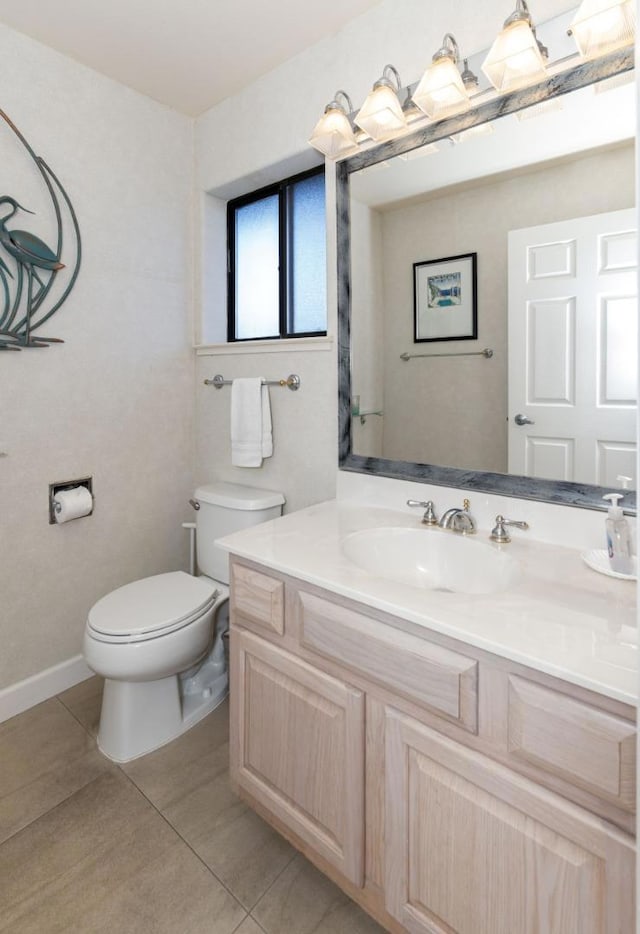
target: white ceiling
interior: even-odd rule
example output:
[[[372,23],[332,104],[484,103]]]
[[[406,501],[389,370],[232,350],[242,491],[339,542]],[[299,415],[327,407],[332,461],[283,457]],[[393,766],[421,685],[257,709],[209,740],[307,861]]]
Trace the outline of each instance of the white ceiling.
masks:
[[[190,116],[197,116],[288,59],[340,29],[348,21],[378,4],[381,0],[324,0],[320,3],[306,3],[299,0],[279,0],[269,3],[259,0],[125,0],[0,0],[1,22],[146,95]]]

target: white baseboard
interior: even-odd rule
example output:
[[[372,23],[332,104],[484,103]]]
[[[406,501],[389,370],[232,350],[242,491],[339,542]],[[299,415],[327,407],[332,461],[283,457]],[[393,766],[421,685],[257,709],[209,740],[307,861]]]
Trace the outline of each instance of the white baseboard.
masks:
[[[0,723],[46,700],[92,676],[93,672],[89,669],[81,655],[77,655],[61,663],[5,688],[0,691]]]

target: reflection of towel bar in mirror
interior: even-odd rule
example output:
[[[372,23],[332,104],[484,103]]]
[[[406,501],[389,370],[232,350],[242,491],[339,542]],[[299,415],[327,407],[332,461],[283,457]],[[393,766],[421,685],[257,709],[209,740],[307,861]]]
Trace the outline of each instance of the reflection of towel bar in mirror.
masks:
[[[378,416],[382,417],[384,414],[382,410],[362,410],[364,411],[352,412],[354,418],[359,417],[361,426],[366,424],[366,418],[369,416]]]
[[[406,352],[402,353],[400,357],[404,362],[408,362],[410,359],[418,357],[447,357],[470,356],[482,356],[488,359],[493,356],[493,350],[489,348],[485,348],[481,351],[453,352],[449,353],[429,354],[425,353],[415,354],[410,354]]]
[[[274,385],[282,387],[286,387],[293,391],[299,390],[301,383],[300,377],[295,374],[290,374],[287,378],[276,380],[262,379],[262,385]],[[217,390],[226,385],[232,385],[233,380],[224,379],[221,374],[217,374],[211,379],[204,379],[204,385],[213,385]]]

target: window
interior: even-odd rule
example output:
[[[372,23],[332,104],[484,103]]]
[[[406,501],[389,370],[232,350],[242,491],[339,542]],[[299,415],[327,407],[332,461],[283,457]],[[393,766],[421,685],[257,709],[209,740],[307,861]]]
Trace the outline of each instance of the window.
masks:
[[[326,240],[324,167],[296,176],[229,202],[227,215],[228,235],[228,341],[326,335]]]

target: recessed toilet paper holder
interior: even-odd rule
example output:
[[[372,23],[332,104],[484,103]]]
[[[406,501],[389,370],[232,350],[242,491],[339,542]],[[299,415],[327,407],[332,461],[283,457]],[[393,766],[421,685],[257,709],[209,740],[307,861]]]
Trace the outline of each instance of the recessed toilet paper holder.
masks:
[[[56,507],[54,500],[57,493],[77,487],[82,486],[88,489],[93,499],[92,481],[92,477],[74,480],[54,483],[49,484],[49,524],[53,525],[57,524],[55,519]],[[87,515],[93,514],[93,506],[91,512]]]

